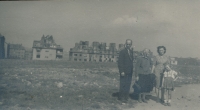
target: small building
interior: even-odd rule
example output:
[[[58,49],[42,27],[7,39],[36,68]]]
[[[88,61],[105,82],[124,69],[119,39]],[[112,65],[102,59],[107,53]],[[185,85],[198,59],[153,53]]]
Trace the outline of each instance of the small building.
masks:
[[[7,48],[8,52],[7,53],[7,57],[10,59],[24,59],[25,57],[25,48],[21,45],[23,44],[8,44]]]
[[[172,65],[177,65],[178,63],[178,61],[173,57],[170,58],[171,62]]]
[[[32,57],[33,60],[58,60],[63,58],[63,48],[59,45],[57,45],[54,41],[53,36],[51,36],[47,35],[45,38],[44,34],[40,41],[35,40],[33,43],[32,52],[33,52]]]

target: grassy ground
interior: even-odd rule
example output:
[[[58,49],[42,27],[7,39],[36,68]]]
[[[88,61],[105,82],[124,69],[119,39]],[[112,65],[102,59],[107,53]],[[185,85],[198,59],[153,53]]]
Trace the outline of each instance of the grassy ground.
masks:
[[[135,100],[130,100],[127,105],[122,105],[117,99],[117,98],[112,96],[112,94],[118,92],[119,84],[119,75],[116,63],[77,62],[63,61],[41,61],[9,60],[0,60],[0,109],[3,110],[51,110],[92,110],[96,109],[109,110],[119,110],[127,108],[132,108],[138,102]],[[176,66],[172,67],[177,71],[181,73],[180,77],[177,81],[177,84],[182,84],[199,83],[200,79],[199,74],[200,67],[180,66]]]
[[[117,98],[112,96],[112,94],[118,91],[119,83],[119,76],[116,63],[84,63],[80,62],[58,61],[34,61],[12,60],[0,60],[0,109],[5,110],[9,109],[12,110],[21,110],[34,109],[47,110],[51,109],[56,110],[91,110],[95,109],[114,110],[119,110],[123,108],[132,107],[136,101],[132,100],[128,106],[123,106],[117,99]]]

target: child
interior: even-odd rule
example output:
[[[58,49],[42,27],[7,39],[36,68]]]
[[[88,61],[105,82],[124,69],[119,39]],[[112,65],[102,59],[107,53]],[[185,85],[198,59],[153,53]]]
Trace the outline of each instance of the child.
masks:
[[[161,94],[161,98],[163,102],[164,106],[165,105],[171,106],[170,102],[171,103],[172,94],[171,94],[174,89],[174,82],[177,78],[177,72],[176,72],[170,68],[169,64],[164,64],[165,68],[163,75],[162,83]]]

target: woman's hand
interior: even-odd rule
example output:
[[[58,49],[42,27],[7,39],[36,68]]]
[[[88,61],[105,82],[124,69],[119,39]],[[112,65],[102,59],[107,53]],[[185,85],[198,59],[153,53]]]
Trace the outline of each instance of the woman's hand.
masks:
[[[136,79],[137,82],[139,80],[139,76],[137,76]]]
[[[125,76],[125,73],[123,72],[122,71],[121,76]]]

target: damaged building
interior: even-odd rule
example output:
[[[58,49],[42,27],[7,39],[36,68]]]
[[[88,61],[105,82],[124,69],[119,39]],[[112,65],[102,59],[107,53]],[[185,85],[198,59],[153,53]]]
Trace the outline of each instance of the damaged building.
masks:
[[[89,46],[89,42],[87,41],[80,41],[80,42],[75,44],[75,47],[70,49],[69,54],[69,60],[72,61],[86,61],[103,62],[117,62],[118,57],[119,53],[119,50],[123,48],[124,48],[124,44],[119,44],[119,49],[116,48],[116,43],[111,43],[108,45],[106,45],[106,43],[93,42],[91,46]]]
[[[25,48],[21,45],[23,44],[8,44],[7,50],[8,48],[7,57],[10,59],[24,59],[25,57]]]
[[[53,38],[54,37],[49,35],[45,36],[43,35],[40,41],[39,39],[38,42],[36,39],[33,43],[33,48],[32,46],[33,52],[33,54],[32,59],[35,60],[53,60],[62,59],[63,57],[63,48],[59,45],[56,44]]]

